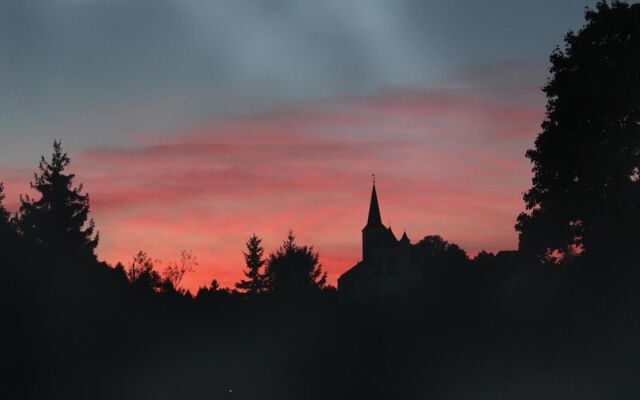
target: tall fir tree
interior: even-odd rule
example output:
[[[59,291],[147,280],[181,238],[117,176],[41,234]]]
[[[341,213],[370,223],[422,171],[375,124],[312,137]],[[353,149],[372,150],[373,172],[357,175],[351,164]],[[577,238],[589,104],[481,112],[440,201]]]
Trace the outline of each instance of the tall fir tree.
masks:
[[[254,296],[264,291],[264,277],[261,270],[265,263],[263,256],[264,250],[261,244],[263,240],[254,234],[247,240],[246,244],[247,252],[243,252],[245,259],[247,269],[244,273],[247,279],[242,280],[235,285],[237,289],[249,295]]]
[[[34,174],[34,180],[31,184],[32,188],[39,193],[40,198],[36,200],[27,195],[20,197],[21,203],[18,221],[19,232],[28,240],[75,253],[93,255],[99,239],[95,229],[94,221],[88,218],[90,209],[89,204],[89,194],[82,194],[83,188],[82,184],[74,186],[73,182],[75,175],[71,173],[64,173],[70,162],[70,158],[63,150],[60,141],[53,141],[53,152],[50,162],[42,156],[39,165],[39,171]]]

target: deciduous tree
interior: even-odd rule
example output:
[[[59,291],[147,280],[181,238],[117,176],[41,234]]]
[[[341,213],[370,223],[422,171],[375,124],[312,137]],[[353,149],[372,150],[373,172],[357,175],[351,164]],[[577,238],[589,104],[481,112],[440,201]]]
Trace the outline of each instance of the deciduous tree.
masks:
[[[131,262],[127,271],[127,279],[137,286],[151,289],[157,291],[162,287],[162,280],[160,274],[154,269],[155,265],[154,260],[148,256],[146,252],[140,250],[133,258],[132,262]]]
[[[197,259],[190,250],[182,250],[181,253],[180,260],[176,262],[172,262],[162,271],[162,280],[172,287],[174,289],[178,289],[186,273],[193,272],[198,265]]]
[[[600,1],[594,8],[586,11],[586,24],[578,33],[570,32],[565,37],[566,48],[555,50],[551,56],[551,76],[544,90],[547,97],[547,113],[534,147],[525,153],[533,164],[533,185],[524,195],[527,211],[518,217],[516,228],[519,233],[521,250],[537,255],[543,259],[556,261],[577,252],[586,255],[607,257],[637,251],[640,238],[640,125],[640,4],[629,5],[625,3]]]

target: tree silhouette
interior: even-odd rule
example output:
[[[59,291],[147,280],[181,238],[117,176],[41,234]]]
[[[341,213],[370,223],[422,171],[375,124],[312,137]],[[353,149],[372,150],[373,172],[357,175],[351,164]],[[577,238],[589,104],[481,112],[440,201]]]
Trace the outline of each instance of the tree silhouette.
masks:
[[[165,285],[170,288],[176,290],[178,289],[186,273],[193,272],[198,265],[198,261],[191,251],[182,250],[180,260],[177,262],[172,262],[162,271],[162,279]]]
[[[222,300],[228,300],[232,298],[233,292],[226,288],[221,288],[217,280],[218,279],[213,279],[208,287],[200,287],[197,292],[196,296],[196,300],[201,302],[210,303],[214,303],[218,302]]]
[[[245,259],[247,269],[244,273],[247,279],[237,282],[235,286],[241,291],[251,296],[261,293],[264,289],[264,278],[261,270],[265,263],[263,256],[264,250],[261,245],[262,239],[254,234],[247,240],[246,244],[247,252],[243,252]]]
[[[15,239],[15,229],[9,213],[3,204],[5,199],[4,186],[2,182],[0,182],[0,249],[2,249],[6,246],[11,246],[8,239]]]
[[[323,272],[321,266],[318,261],[319,254],[310,247],[298,245],[295,241],[295,236],[291,230],[288,236],[280,248],[270,255],[267,264],[265,277],[267,290],[272,293],[288,295],[310,293],[323,288],[326,283],[326,273]]]
[[[637,251],[640,234],[640,149],[640,31],[640,5],[600,1],[595,8],[586,11],[586,25],[576,34],[570,31],[565,38],[565,50],[556,49],[551,56],[551,77],[544,89],[548,100],[546,116],[535,144],[526,154],[533,164],[533,186],[524,195],[527,211],[518,217],[516,228],[519,233],[521,250],[538,256],[543,259],[556,261],[574,253],[590,254],[597,257]]]
[[[7,226],[9,223],[9,213],[3,204],[6,197],[5,193],[4,192],[4,185],[1,181],[0,184],[0,226]]]
[[[54,141],[51,162],[42,157],[39,166],[39,172],[34,174],[34,180],[30,186],[40,194],[40,199],[36,200],[27,195],[20,197],[21,204],[18,222],[18,226],[21,233],[26,239],[76,253],[93,255],[99,239],[95,229],[93,220],[88,220],[89,210],[89,194],[82,194],[83,185],[73,186],[74,174],[63,173],[70,162],[67,153],[62,150],[61,141]]]
[[[419,268],[421,276],[422,294],[428,298],[430,302],[438,302],[449,303],[454,300],[459,302],[465,294],[463,288],[463,282],[468,271],[469,260],[464,250],[454,243],[450,243],[437,235],[429,235],[413,245],[411,250],[413,262]]]
[[[473,259],[473,263],[475,264],[476,268],[486,269],[491,267],[495,262],[495,254],[483,250],[477,254]]]
[[[468,262],[468,258],[464,250],[454,243],[450,243],[437,235],[431,235],[425,237],[417,243],[413,245],[413,250],[414,256],[418,264],[424,267],[430,268],[434,266],[463,266]]]
[[[158,272],[154,270],[154,261],[143,251],[141,250],[134,256],[127,272],[127,278],[135,285],[142,288],[148,288],[157,291],[161,289],[163,282]]]

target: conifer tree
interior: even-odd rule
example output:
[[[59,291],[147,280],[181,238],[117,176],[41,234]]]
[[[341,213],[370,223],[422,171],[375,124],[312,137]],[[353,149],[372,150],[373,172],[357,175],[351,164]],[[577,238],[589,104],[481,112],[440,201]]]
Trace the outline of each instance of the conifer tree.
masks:
[[[327,273],[323,272],[319,260],[319,254],[311,247],[296,244],[294,233],[290,231],[288,237],[277,251],[271,254],[268,260],[265,275],[265,283],[268,291],[273,293],[289,295],[295,294],[297,295],[306,294],[323,289],[326,285]]]
[[[18,224],[19,231],[25,238],[29,240],[75,253],[93,255],[99,239],[98,234],[94,232],[95,228],[93,220],[88,219],[89,213],[89,195],[82,193],[83,185],[74,186],[73,182],[75,175],[71,173],[64,174],[71,160],[63,150],[60,141],[54,141],[52,158],[49,162],[43,156],[40,161],[39,170],[34,175],[34,180],[30,186],[39,193],[40,198],[36,200],[27,195],[20,197],[21,203]]]
[[[264,278],[261,270],[265,263],[263,256],[264,250],[261,245],[262,239],[254,234],[247,240],[246,244],[247,252],[243,252],[245,259],[247,269],[244,273],[247,279],[242,280],[235,285],[237,289],[249,295],[256,295],[260,293],[264,290]]]

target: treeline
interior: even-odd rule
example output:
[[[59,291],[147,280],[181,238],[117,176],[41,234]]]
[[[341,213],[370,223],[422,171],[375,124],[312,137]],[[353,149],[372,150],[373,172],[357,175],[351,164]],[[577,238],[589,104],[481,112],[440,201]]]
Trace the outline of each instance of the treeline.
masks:
[[[95,252],[99,240],[94,221],[89,217],[90,207],[89,195],[84,193],[82,184],[74,184],[75,174],[67,172],[70,161],[68,154],[63,150],[60,141],[54,141],[51,159],[41,158],[38,170],[31,185],[39,197],[33,198],[27,195],[20,196],[20,210],[12,217],[4,206],[4,187],[0,182],[0,230],[5,254],[21,248],[27,253],[48,251],[80,257],[98,264]],[[208,287],[201,287],[196,294],[197,299],[215,298],[253,298],[259,295],[290,296],[308,296],[334,293],[336,289],[326,284],[326,273],[322,271],[318,254],[312,247],[297,244],[293,231],[288,236],[281,246],[265,258],[260,238],[254,234],[246,243],[246,279],[239,281],[234,289],[221,288],[215,278]],[[137,290],[147,291],[167,296],[193,298],[192,293],[179,287],[185,275],[194,271],[198,264],[196,256],[190,251],[182,250],[178,261],[171,262],[162,270],[158,270],[160,263],[143,251],[139,251],[128,265],[116,264],[113,268],[116,275],[126,279]]]
[[[308,299],[335,301],[336,289],[327,284],[327,276],[320,265],[318,252],[311,247],[297,243],[292,231],[281,246],[267,256],[260,237],[254,234],[246,241],[244,278],[237,282],[233,289],[221,287],[214,278],[209,286],[200,288],[194,295],[180,286],[185,275],[193,271],[199,265],[196,256],[188,250],[182,250],[179,261],[169,262],[163,270],[158,269],[161,263],[143,251],[139,251],[126,266],[119,262],[112,269],[112,274],[135,290],[167,298],[206,303],[254,300],[266,297]],[[81,186],[74,183],[75,175],[67,171],[71,160],[58,141],[54,141],[51,159],[42,158],[31,185],[38,197],[20,196],[20,210],[12,218],[0,202],[0,214],[6,254],[19,251],[23,254],[59,254],[82,258],[86,263],[107,266],[98,262],[95,253],[99,238],[95,224],[90,218],[90,199]],[[459,246],[450,243],[438,236],[428,236],[412,246],[412,263],[423,272],[423,297],[431,302],[440,304],[472,297],[479,299],[499,292],[496,279],[491,285],[489,276],[495,277],[509,275],[507,270],[498,271],[498,265],[506,266],[505,261],[496,261],[495,255],[483,252],[472,261]],[[0,200],[5,196],[0,185]],[[514,267],[514,260],[510,260],[509,266]]]
[[[193,295],[180,287],[183,277],[198,265],[195,256],[187,250],[160,271],[158,262],[144,252],[137,253],[129,264],[113,266],[97,261],[94,250],[99,238],[89,217],[89,198],[64,170],[53,171],[54,160],[69,160],[57,142],[52,161],[42,161],[36,179],[39,199],[21,198],[24,205],[14,217],[0,207],[2,270],[0,292],[3,308],[0,342],[6,345],[3,375],[8,381],[3,390],[11,398],[175,399],[184,397],[297,399],[354,398],[422,398],[452,390],[452,398],[465,397],[459,387],[485,398],[507,397],[518,398],[562,397],[563,392],[578,393],[584,398],[603,393],[600,384],[625,393],[636,378],[633,367],[640,355],[637,349],[639,299],[637,269],[609,268],[579,256],[556,261],[514,253],[480,253],[471,260],[464,250],[438,236],[428,236],[411,246],[412,263],[423,272],[420,295],[412,304],[363,307],[341,304],[334,288],[328,286],[315,249],[297,243],[291,232],[279,248],[266,256],[260,237],[253,235],[246,242],[244,276],[233,289],[221,288],[215,280]],[[526,384],[531,376],[540,381],[533,390]]]
[[[42,157],[31,185],[38,197],[20,196],[20,208],[13,217],[3,205],[4,191],[0,182],[0,233],[6,271],[24,273],[23,280],[38,279],[37,271],[45,267],[51,255],[75,258],[88,268],[107,268],[114,279],[136,291],[186,304],[192,301],[208,305],[272,298],[337,302],[337,288],[327,284],[327,277],[319,261],[319,253],[311,246],[298,244],[292,231],[278,248],[267,256],[260,237],[254,234],[246,240],[244,277],[231,288],[222,288],[216,279],[193,294],[181,287],[184,276],[194,271],[198,264],[196,256],[188,250],[181,250],[179,261],[171,261],[160,271],[161,262],[140,250],[127,265],[120,263],[113,266],[98,262],[95,252],[100,237],[90,216],[90,201],[81,184],[74,184],[75,174],[67,172],[71,160],[58,141],[54,141],[51,159]],[[616,268],[606,267],[586,250],[568,252],[546,248],[539,252],[528,251],[526,243],[535,234],[520,226],[522,242],[521,251],[495,254],[483,252],[471,259],[462,248],[436,235],[428,236],[411,245],[411,265],[421,271],[420,291],[414,299],[418,307],[449,307],[453,304],[501,304],[535,301],[536,293],[546,293],[552,302],[558,289],[569,282],[583,280],[580,286],[571,289],[569,298],[578,299],[577,290],[592,291],[617,277],[627,276],[636,259],[629,256],[636,248],[610,254],[616,261]],[[40,265],[19,270],[14,265],[30,260]]]
[[[70,159],[59,141],[55,141],[50,159],[42,157],[31,186],[36,193],[36,199],[26,195],[20,196],[20,209],[12,217],[2,203],[5,196],[0,183],[0,216],[3,250],[8,267],[12,268],[8,255],[13,254],[14,261],[21,261],[23,255],[42,255],[42,265],[47,263],[49,253],[82,259],[87,268],[109,267],[114,278],[126,283],[134,290],[184,302],[194,300],[208,304],[269,298],[324,299],[333,303],[336,299],[336,288],[327,284],[327,275],[322,269],[317,251],[311,246],[298,244],[292,231],[278,248],[266,256],[261,238],[254,234],[246,241],[244,277],[231,288],[221,288],[216,278],[193,294],[180,286],[185,275],[194,271],[198,264],[196,256],[188,250],[181,251],[179,260],[169,262],[164,269],[160,269],[161,262],[143,251],[136,253],[128,264],[117,263],[114,267],[97,261],[95,251],[100,239],[94,222],[90,217],[90,198],[83,191],[82,184],[74,184],[75,174],[68,172]],[[509,275],[507,270],[498,271],[499,266],[507,267],[505,260],[497,260],[493,254],[483,252],[471,261],[462,248],[437,236],[428,236],[412,246],[412,263],[423,272],[423,297],[435,303],[443,303],[471,296],[479,298],[496,292],[489,276]],[[37,279],[39,274],[33,273],[31,279]],[[508,263],[513,268],[514,259]]]
[[[90,199],[68,170],[70,159],[56,140],[51,158],[42,158],[32,183],[36,196],[20,196],[21,207],[14,216],[2,205],[5,199],[4,188],[0,185],[0,299],[2,305],[0,341],[5,348],[2,355],[3,394],[13,398],[172,398],[192,392],[201,397],[207,392],[193,375],[212,374],[206,382],[217,381],[207,397],[226,395],[230,387],[241,387],[243,373],[260,381],[264,391],[269,387],[264,370],[238,372],[239,359],[244,367],[268,362],[265,351],[293,355],[302,344],[302,337],[283,335],[280,329],[304,323],[305,336],[318,343],[322,329],[316,325],[335,301],[335,289],[326,285],[326,276],[318,261],[318,253],[311,247],[297,244],[292,232],[279,248],[266,257],[259,238],[254,235],[246,244],[247,274],[234,290],[219,287],[216,280],[193,295],[181,287],[183,277],[198,266],[197,258],[190,251],[182,251],[179,259],[159,270],[160,263],[141,250],[128,263],[112,266],[97,260],[95,250],[100,237],[90,216]],[[135,364],[150,359],[158,360],[153,366]],[[140,376],[148,373],[154,376],[152,382],[144,381]],[[258,348],[252,349],[251,341],[267,341]],[[181,382],[179,391],[169,384],[175,380]],[[197,365],[194,370],[182,369],[183,365]],[[257,337],[248,339],[249,331]]]

